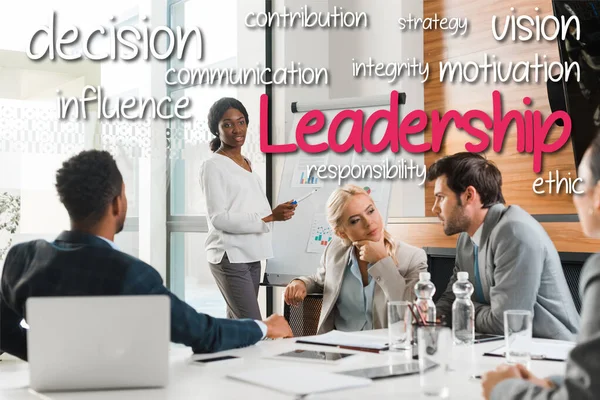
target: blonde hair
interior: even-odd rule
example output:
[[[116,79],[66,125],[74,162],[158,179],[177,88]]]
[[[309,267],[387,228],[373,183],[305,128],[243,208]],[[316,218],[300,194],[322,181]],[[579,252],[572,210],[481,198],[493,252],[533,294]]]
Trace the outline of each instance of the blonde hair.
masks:
[[[370,196],[364,189],[358,186],[350,184],[347,184],[336,189],[330,196],[327,203],[327,218],[328,222],[335,234],[339,237],[339,234],[342,223],[342,218],[346,204],[353,196],[362,195]],[[391,256],[395,263],[397,263],[396,254],[396,245],[390,233],[384,229],[384,242],[388,255]],[[345,246],[350,246],[352,243],[346,238],[341,238],[340,238]]]

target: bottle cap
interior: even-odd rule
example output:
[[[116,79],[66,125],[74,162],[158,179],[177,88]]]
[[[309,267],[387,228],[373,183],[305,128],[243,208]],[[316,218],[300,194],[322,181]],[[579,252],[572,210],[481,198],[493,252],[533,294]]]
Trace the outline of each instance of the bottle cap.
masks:
[[[420,272],[419,276],[419,280],[422,281],[426,281],[430,280],[431,276],[429,272]]]
[[[469,276],[468,272],[464,271],[461,271],[457,273],[458,281],[467,281],[469,277]]]

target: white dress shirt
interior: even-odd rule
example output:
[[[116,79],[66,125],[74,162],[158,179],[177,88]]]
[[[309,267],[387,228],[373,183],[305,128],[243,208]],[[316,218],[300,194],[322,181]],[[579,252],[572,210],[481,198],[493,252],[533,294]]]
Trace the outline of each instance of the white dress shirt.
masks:
[[[117,250],[121,251],[120,250],[114,242],[104,237],[95,235],[96,236],[109,244],[113,249]]]
[[[478,247],[480,246],[480,244],[482,233],[482,229],[484,224],[482,223],[471,238],[472,242]]]
[[[375,281],[371,275],[367,273],[368,279],[368,283],[365,287],[363,284],[359,263],[353,248],[350,252],[350,258],[344,274],[339,296],[336,304],[337,312],[335,318],[335,329],[342,331],[352,331],[373,330],[373,300],[375,285]]]
[[[271,223],[266,223],[261,219],[273,213],[265,194],[260,178],[257,173],[247,171],[230,158],[219,154],[214,153],[211,157],[203,163],[200,172],[200,181],[206,200],[209,232],[205,244],[208,263],[219,264],[226,251],[231,263],[245,263],[259,261],[273,257],[271,233]]]

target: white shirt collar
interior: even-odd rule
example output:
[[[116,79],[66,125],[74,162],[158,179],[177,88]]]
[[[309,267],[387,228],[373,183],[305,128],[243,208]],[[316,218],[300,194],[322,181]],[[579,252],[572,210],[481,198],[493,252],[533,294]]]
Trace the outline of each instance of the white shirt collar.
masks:
[[[228,159],[235,163],[231,158],[222,154],[215,152],[214,152],[211,154],[211,158],[215,158],[218,160]],[[252,165],[250,160],[246,157],[242,155],[243,158],[247,161],[251,168],[252,168]]]
[[[478,247],[480,246],[480,243],[482,234],[482,230],[484,223],[482,223],[471,238],[472,242]]]
[[[99,238],[103,240],[109,244],[113,249],[118,250],[120,250],[119,249],[114,242],[106,238],[101,236],[96,236]]]

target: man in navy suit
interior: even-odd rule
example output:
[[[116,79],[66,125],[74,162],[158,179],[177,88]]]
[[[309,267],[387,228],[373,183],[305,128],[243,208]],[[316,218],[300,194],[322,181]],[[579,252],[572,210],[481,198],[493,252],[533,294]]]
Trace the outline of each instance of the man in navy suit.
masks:
[[[82,152],[63,163],[56,176],[56,188],[61,201],[67,210],[71,221],[71,230],[61,233],[52,244],[42,239],[16,245],[7,253],[0,285],[0,350],[27,360],[26,330],[19,325],[25,317],[25,303],[29,297],[52,296],[96,296],[119,295],[168,295],[171,300],[171,341],[189,346],[197,353],[214,352],[251,345],[266,337],[272,338],[291,337],[293,333],[284,318],[278,315],[273,315],[264,321],[218,319],[199,313],[178,298],[165,287],[159,274],[154,268],[140,260],[119,251],[113,242],[114,236],[122,230],[127,213],[127,202],[123,180],[115,161],[108,152],[92,150]]]

